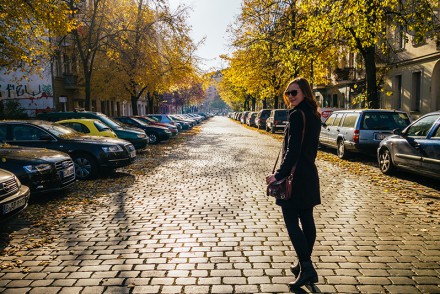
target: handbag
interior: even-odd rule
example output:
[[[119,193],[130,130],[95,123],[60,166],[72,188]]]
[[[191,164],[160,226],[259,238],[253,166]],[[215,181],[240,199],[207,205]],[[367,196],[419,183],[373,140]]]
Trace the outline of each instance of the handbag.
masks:
[[[294,175],[298,160],[293,166],[289,176],[279,180],[271,183],[267,185],[267,189],[266,194],[277,199],[285,200],[289,200],[292,196],[292,187]],[[303,120],[303,125],[301,143],[301,147],[303,142],[305,129],[305,122],[306,124],[305,117],[303,111],[299,110],[301,112]],[[283,150],[283,144],[278,154],[275,164],[273,168],[272,174],[274,174],[279,158],[282,148]],[[286,128],[286,132],[289,130]],[[290,124],[289,127],[290,129]]]

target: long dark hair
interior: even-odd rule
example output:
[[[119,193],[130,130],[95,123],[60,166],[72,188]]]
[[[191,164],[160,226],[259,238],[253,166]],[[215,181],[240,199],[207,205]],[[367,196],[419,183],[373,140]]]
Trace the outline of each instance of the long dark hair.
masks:
[[[303,93],[305,97],[305,102],[309,104],[313,110],[314,115],[318,118],[322,117],[318,110],[318,105],[309,83],[306,78],[300,77],[298,77],[290,81],[285,90],[285,92],[286,92],[290,85],[296,83],[299,87]],[[284,93],[283,97],[285,104],[289,106],[290,102],[287,95],[285,94]]]

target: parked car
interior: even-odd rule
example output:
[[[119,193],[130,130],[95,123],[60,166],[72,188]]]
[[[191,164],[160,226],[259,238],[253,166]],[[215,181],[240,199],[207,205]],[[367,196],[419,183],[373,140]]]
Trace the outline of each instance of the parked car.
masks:
[[[182,128],[182,127],[179,123],[175,121],[169,116],[165,114],[149,114],[145,116],[152,118],[158,122],[170,124],[176,126],[180,131]]]
[[[250,112],[247,117],[246,120],[246,124],[249,126],[256,126],[255,122],[256,116],[259,113],[257,112]]]
[[[377,156],[380,170],[385,174],[391,174],[398,169],[403,169],[415,173],[435,178],[440,179],[440,111],[428,113],[412,123],[402,131],[401,129],[394,130],[394,135],[389,136],[380,142],[377,152]]]
[[[398,128],[402,129],[410,124],[410,119],[408,114],[402,111],[393,110],[367,109],[360,109],[356,110],[348,110],[334,111],[324,123],[320,133],[319,142],[321,146],[336,148],[338,157],[341,158],[347,158],[351,152],[358,152],[375,154],[380,143],[383,139],[392,134],[392,130]]]
[[[112,129],[116,134],[118,138],[123,139],[129,141],[133,144],[136,149],[142,149],[148,146],[149,141],[144,131],[140,129],[124,127],[119,123],[113,120],[104,114],[99,112],[83,111],[74,111],[70,112],[55,112],[39,113],[36,118],[48,121],[55,122],[62,120],[76,118],[81,118],[98,119]]]
[[[194,119],[187,118],[183,116],[179,115],[170,115],[171,118],[176,121],[182,124],[182,129],[184,130],[188,130],[190,129],[197,124],[196,120]]]
[[[274,133],[279,130],[284,130],[287,124],[289,119],[288,116],[288,110],[286,109],[273,109],[275,110],[271,110],[270,114],[266,121],[266,131],[271,131],[269,132]]]
[[[6,170],[0,169],[0,219],[5,220],[17,214],[21,211],[27,207],[28,202],[30,194],[30,189],[26,186],[21,184],[20,180],[12,173]]]
[[[69,127],[81,133],[93,136],[101,136],[106,137],[117,138],[116,133],[109,127],[103,123],[99,120],[93,119],[69,119],[65,120],[57,121],[56,123]]]
[[[247,117],[250,112],[251,111],[244,111],[241,117],[240,118],[240,122],[241,124],[245,124],[246,122]]]
[[[77,179],[88,179],[98,176],[99,172],[129,165],[133,162],[136,156],[136,151],[134,147],[130,142],[116,138],[111,138],[92,136],[87,136],[67,127],[46,121],[29,120],[27,121],[0,121],[0,128],[6,135],[3,141],[9,144],[22,146],[46,148],[60,151],[69,154],[73,160],[75,167],[75,171]]]
[[[179,132],[177,126],[170,124],[166,123],[162,123],[150,117],[146,116],[132,116],[150,125],[154,125],[166,127],[169,129],[172,135],[172,136],[176,136]]]
[[[255,122],[258,129],[265,129],[266,127],[266,121],[267,119],[270,115],[271,110],[269,109],[263,109],[259,111],[256,117]]]
[[[70,156],[62,152],[51,150],[44,148],[35,148],[15,146],[3,143],[0,147],[0,156],[2,160],[0,163],[0,168],[7,170],[15,174],[19,179],[21,183],[29,187],[32,195],[43,193],[63,190],[76,182],[74,164]],[[5,126],[1,126],[0,132],[6,129]]]
[[[150,125],[135,117],[124,116],[122,117],[115,117],[113,118],[124,124],[138,128],[144,130],[148,137],[151,144],[156,144],[160,142],[168,139],[172,136],[171,132],[168,128],[160,126]]]

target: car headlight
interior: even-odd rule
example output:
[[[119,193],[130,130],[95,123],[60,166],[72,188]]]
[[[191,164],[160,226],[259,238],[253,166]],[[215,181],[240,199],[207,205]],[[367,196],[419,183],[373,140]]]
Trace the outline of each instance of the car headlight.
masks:
[[[145,138],[146,136],[146,134],[139,134],[141,133],[137,134],[137,137],[140,138]]]
[[[46,171],[51,169],[51,165],[49,164],[40,164],[38,165],[31,165],[23,166],[24,170],[28,173],[30,174],[39,173]]]
[[[118,145],[114,145],[112,146],[108,146],[102,147],[103,151],[107,153],[112,152],[119,152],[123,151],[122,147]]]

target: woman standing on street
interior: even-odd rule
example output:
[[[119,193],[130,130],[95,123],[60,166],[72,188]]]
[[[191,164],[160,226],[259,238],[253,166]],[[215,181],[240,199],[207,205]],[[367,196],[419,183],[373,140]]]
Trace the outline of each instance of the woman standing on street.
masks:
[[[281,206],[284,219],[289,236],[297,255],[299,263],[291,266],[291,270],[297,279],[289,284],[291,289],[295,289],[307,284],[318,282],[318,276],[311,260],[311,256],[316,237],[316,229],[313,214],[313,207],[321,203],[318,172],[315,163],[321,126],[320,114],[318,110],[318,106],[308,81],[304,78],[298,77],[289,83],[284,93],[284,101],[289,107],[289,121],[283,143],[283,159],[280,167],[273,175],[269,175],[266,180],[268,184],[286,177],[290,174],[293,166],[297,163],[292,186],[292,197],[288,200],[277,200],[277,204]],[[305,117],[304,137],[302,138],[304,124],[302,112]],[[300,228],[299,221],[302,223]]]

